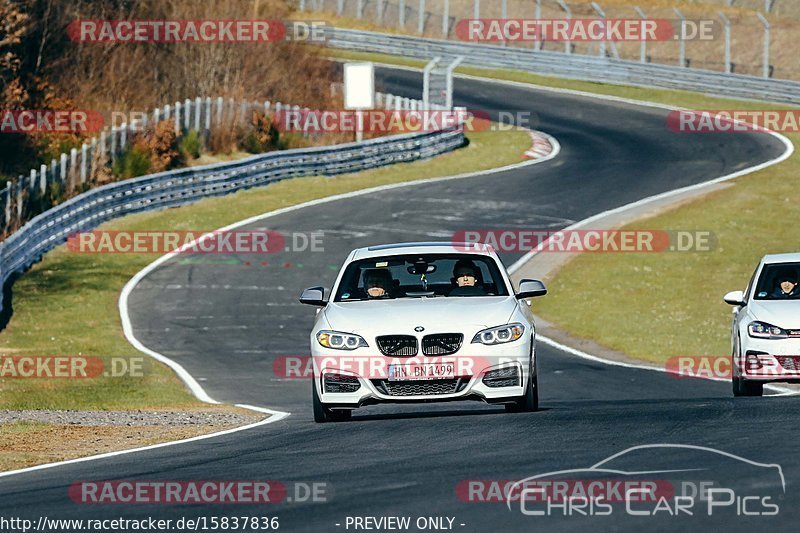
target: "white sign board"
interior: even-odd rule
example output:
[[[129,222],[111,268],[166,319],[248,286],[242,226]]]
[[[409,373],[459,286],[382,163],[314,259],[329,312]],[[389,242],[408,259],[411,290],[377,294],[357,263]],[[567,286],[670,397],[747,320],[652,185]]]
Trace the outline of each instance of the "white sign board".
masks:
[[[375,98],[374,65],[370,62],[344,63],[344,108],[348,110],[363,110],[375,108]]]

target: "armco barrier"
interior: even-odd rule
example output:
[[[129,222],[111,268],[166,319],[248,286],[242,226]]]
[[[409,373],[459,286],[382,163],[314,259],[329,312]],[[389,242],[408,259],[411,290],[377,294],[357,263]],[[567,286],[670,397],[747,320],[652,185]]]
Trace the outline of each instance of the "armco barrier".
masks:
[[[428,60],[432,57],[465,57],[462,64],[487,68],[509,68],[543,75],[590,81],[649,87],[695,91],[734,98],[753,99],[786,104],[800,104],[800,82],[771,79],[662,65],[648,64],[602,57],[581,55],[454,41],[327,27],[325,33],[327,46],[358,51],[390,54]]]
[[[174,170],[109,184],[81,194],[35,217],[0,244],[0,279],[4,285],[13,274],[22,272],[41,258],[43,254],[63,242],[74,233],[91,229],[104,222],[121,216],[153,209],[183,205],[205,197],[217,196],[290,178],[317,175],[333,176],[338,174],[369,169],[398,162],[406,162],[427,158],[450,151],[465,143],[463,127],[439,131],[404,134],[327,147],[289,150],[258,155],[234,162]],[[0,309],[3,300],[0,292]]]

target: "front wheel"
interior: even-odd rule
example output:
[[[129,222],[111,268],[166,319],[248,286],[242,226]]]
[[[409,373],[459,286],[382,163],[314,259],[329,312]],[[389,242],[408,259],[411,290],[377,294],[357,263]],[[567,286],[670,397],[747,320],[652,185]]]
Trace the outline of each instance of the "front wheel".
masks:
[[[312,379],[312,398],[314,421],[318,423],[332,422],[349,420],[352,414],[351,410],[335,410],[327,408],[321,401],[314,381]]]
[[[529,367],[529,377],[525,393],[522,397],[516,399],[515,403],[507,404],[505,406],[507,412],[534,412],[538,410],[539,399],[538,396],[538,374],[534,372],[534,368],[532,364]]]

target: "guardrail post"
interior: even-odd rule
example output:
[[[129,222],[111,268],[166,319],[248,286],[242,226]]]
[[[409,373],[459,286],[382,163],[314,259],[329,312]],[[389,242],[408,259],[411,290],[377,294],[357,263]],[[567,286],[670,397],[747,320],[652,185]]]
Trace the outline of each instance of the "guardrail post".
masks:
[[[646,63],[646,39],[642,39],[640,43],[640,63]],[[642,9],[638,6],[634,6],[635,10],[642,20],[646,19],[646,16]]]
[[[418,15],[418,34],[424,34],[426,18],[425,5],[426,4],[425,0],[419,0]]]
[[[87,159],[88,145],[84,142],[81,147],[81,162],[80,173],[81,185],[87,182],[87,177],[88,157]]]
[[[763,48],[763,56],[762,60],[763,66],[763,70],[762,77],[769,78],[770,45],[770,29],[771,29],[769,21],[759,12],[755,13],[764,27]]]
[[[567,20],[571,26],[572,14],[570,7],[562,0],[557,0],[560,7],[565,11]],[[565,53],[571,54],[572,50],[571,42],[569,38],[565,42]]]
[[[679,18],[681,22],[680,28],[679,43],[679,66],[684,67],[686,66],[685,61],[685,45],[686,21],[685,17],[682,13],[677,7],[672,9]]]
[[[443,4],[442,27],[443,38],[447,39],[449,32],[449,11],[450,6],[449,4],[449,0],[444,0]]]
[[[729,74],[731,71],[731,34],[730,29],[731,25],[730,21],[727,16],[723,13],[719,11],[719,15],[723,22],[724,27],[725,43],[725,72]]]

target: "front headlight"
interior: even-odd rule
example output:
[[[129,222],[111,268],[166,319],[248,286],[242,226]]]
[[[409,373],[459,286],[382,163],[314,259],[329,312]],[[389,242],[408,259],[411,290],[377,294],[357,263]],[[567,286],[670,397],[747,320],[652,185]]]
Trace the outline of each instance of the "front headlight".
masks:
[[[748,325],[748,332],[749,336],[757,338],[777,339],[788,338],[789,336],[788,332],[783,329],[764,322],[754,321]]]
[[[481,343],[487,345],[492,345],[512,342],[522,337],[525,331],[524,325],[517,323],[513,323],[507,325],[490,328],[479,331],[473,338],[471,343]]]
[[[325,330],[317,333],[316,337],[320,345],[327,348],[343,350],[354,350],[360,347],[368,347],[367,342],[360,336],[353,334],[335,331],[329,331]]]

